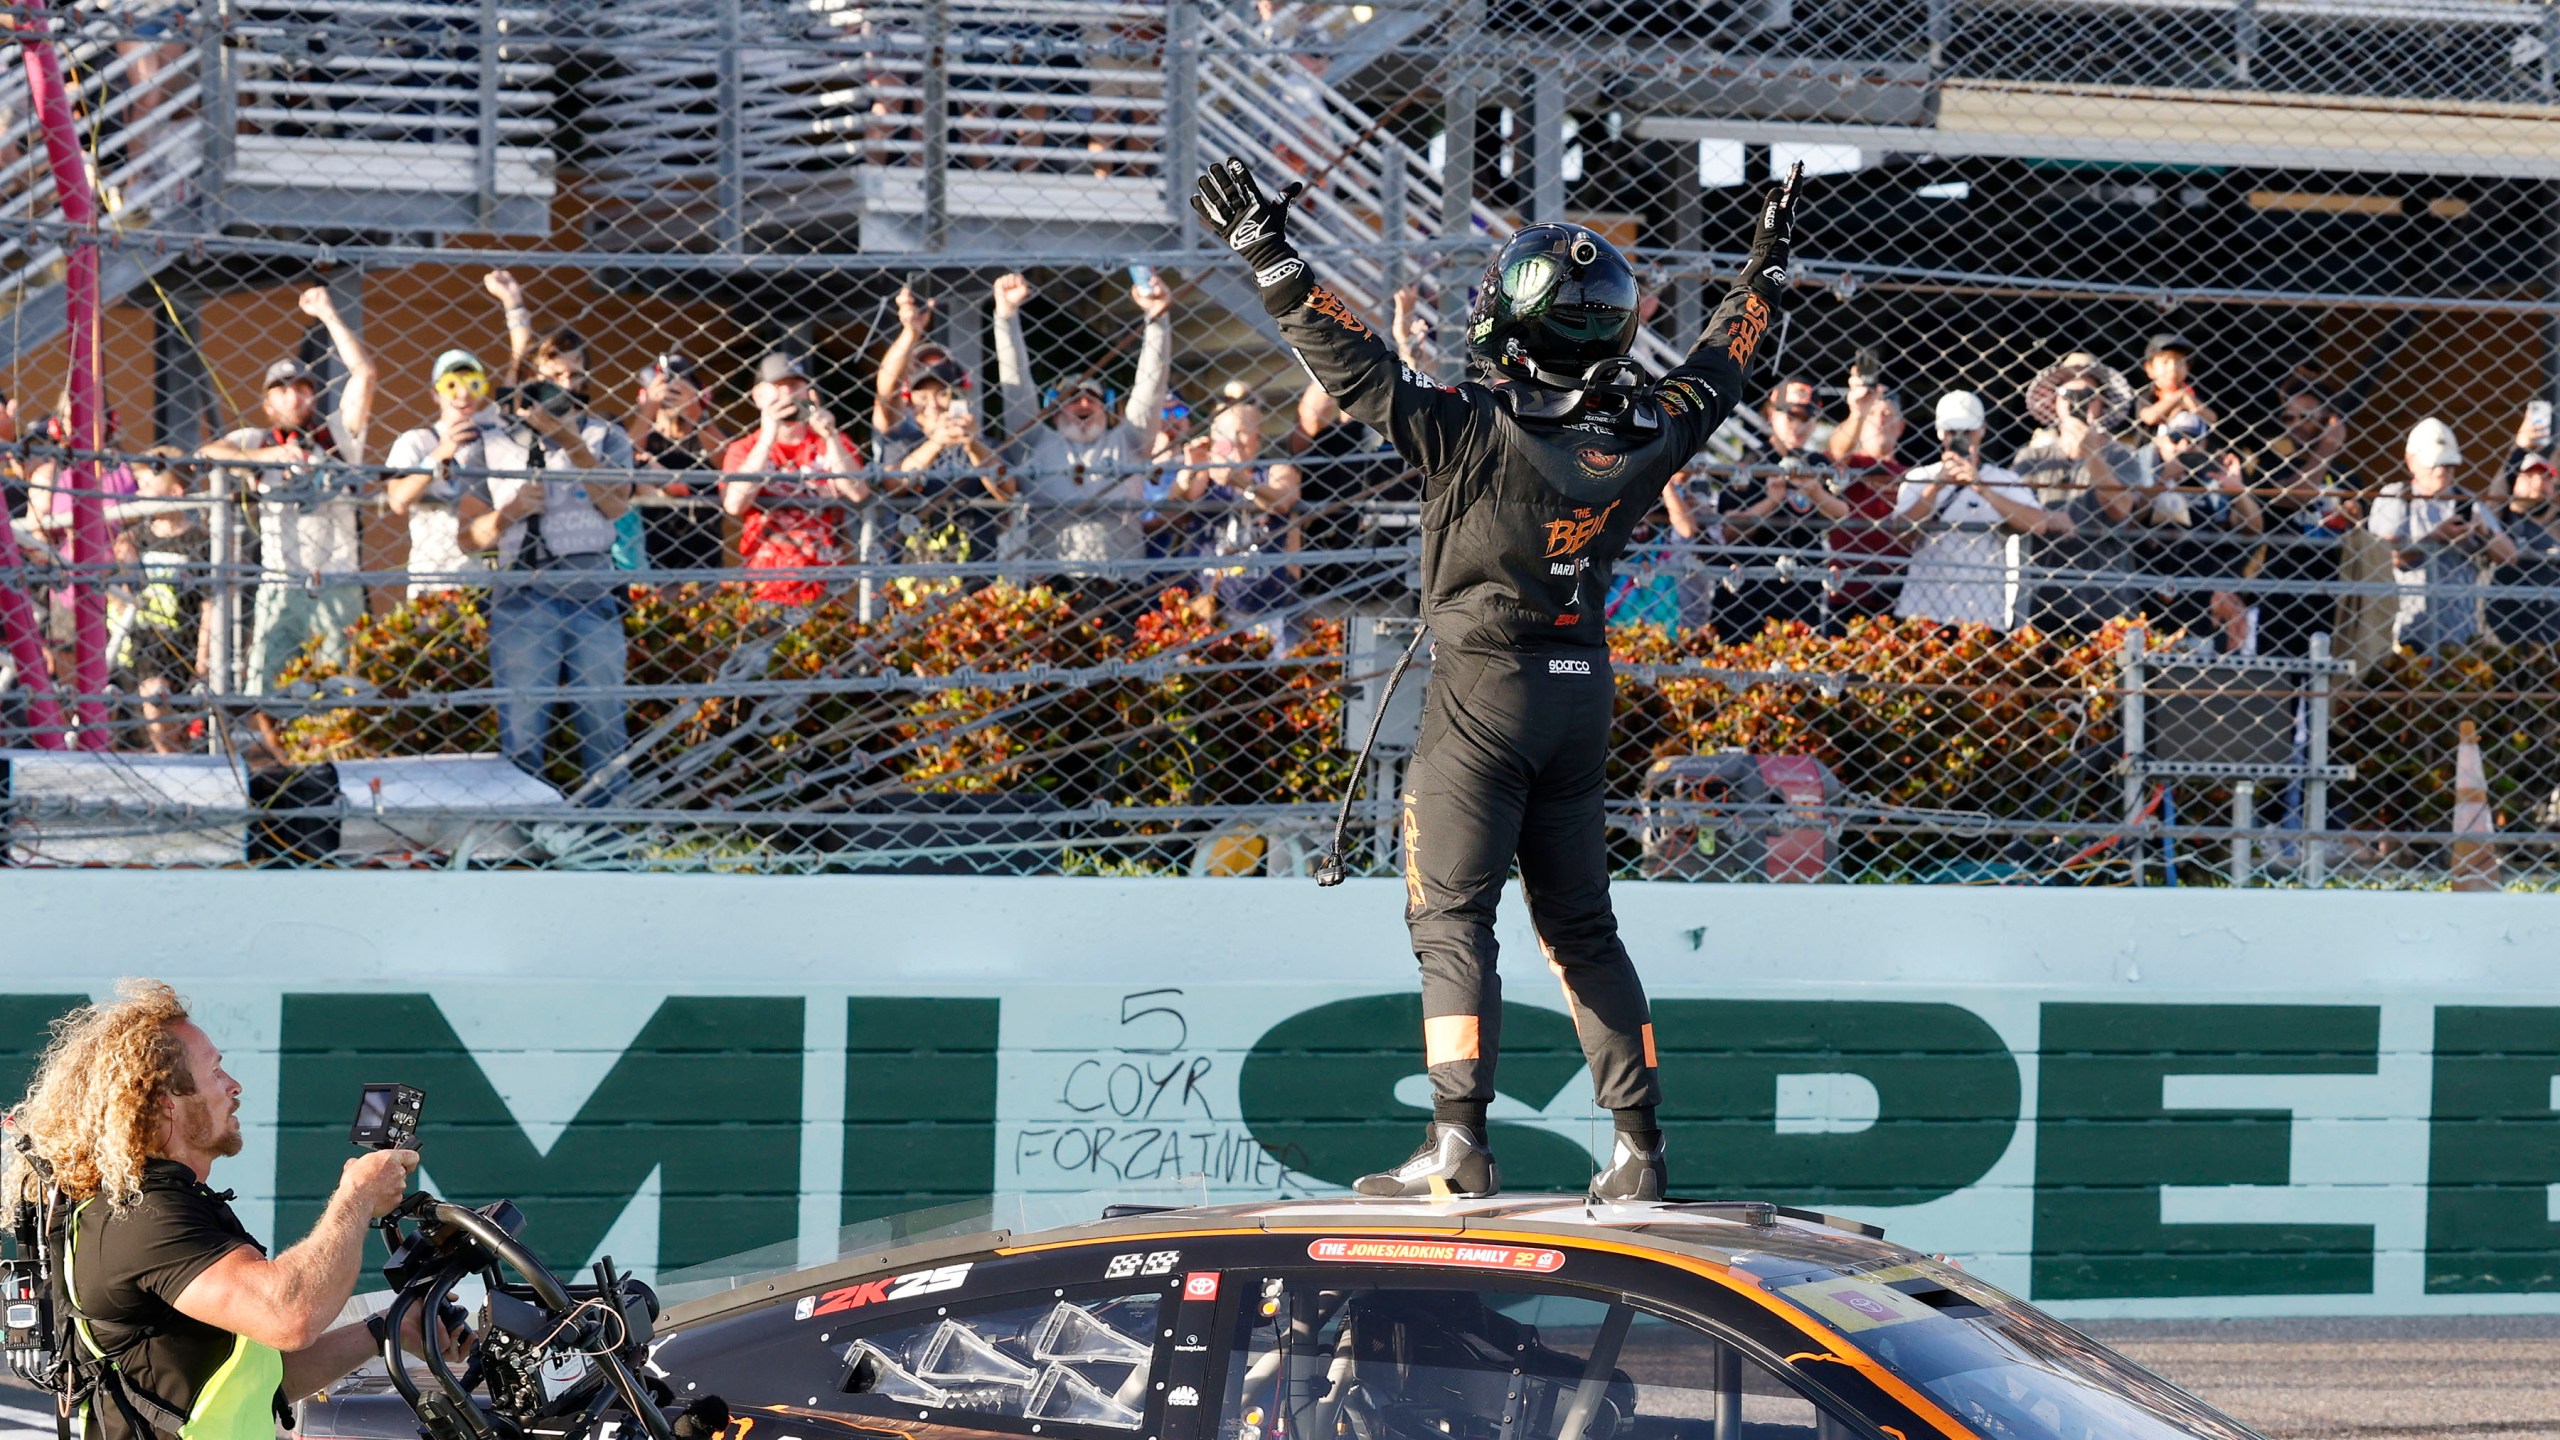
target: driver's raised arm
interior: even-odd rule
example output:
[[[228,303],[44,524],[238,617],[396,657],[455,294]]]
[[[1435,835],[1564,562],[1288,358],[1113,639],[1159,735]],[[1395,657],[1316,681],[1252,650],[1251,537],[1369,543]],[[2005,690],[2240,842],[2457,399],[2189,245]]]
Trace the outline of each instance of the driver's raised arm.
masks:
[[[1786,302],[1792,241],[1794,179],[1791,175],[1787,184],[1770,189],[1764,201],[1752,247],[1741,274],[1726,293],[1688,354],[1659,383],[1657,391],[1674,434],[1672,449],[1694,455],[1738,404],[1755,351]]]
[[[1230,158],[1207,168],[1190,203],[1212,232],[1250,264],[1264,304],[1311,375],[1346,411],[1384,434],[1397,451],[1421,469],[1428,495],[1451,468],[1464,434],[1475,421],[1475,409],[1460,392],[1433,383],[1402,364],[1393,346],[1370,327],[1335,290],[1316,282],[1284,232],[1289,208],[1303,187],[1294,183],[1277,198],[1266,196],[1240,159]]]
[[[399,1204],[418,1159],[414,1150],[373,1151],[347,1162],[338,1185],[308,1237],[269,1260],[253,1245],[240,1245],[197,1274],[168,1302],[182,1313],[207,1325],[243,1336],[282,1353],[286,1395],[310,1394],[360,1365],[375,1351],[365,1325],[330,1327],[356,1289],[369,1224]]]

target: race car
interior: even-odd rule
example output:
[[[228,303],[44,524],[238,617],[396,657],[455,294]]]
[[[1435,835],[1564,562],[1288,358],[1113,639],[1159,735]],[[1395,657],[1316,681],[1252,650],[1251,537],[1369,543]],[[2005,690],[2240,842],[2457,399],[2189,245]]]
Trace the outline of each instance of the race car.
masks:
[[[2051,1317],[1942,1261],[1889,1243],[1864,1224],[1761,1202],[1682,1202],[1596,1207],[1575,1196],[1505,1197],[1479,1201],[1293,1201],[1179,1209],[1117,1208],[1095,1223],[1032,1234],[984,1233],[856,1255],[813,1269],[763,1276],[631,1324],[654,1332],[631,1366],[664,1410],[637,1427],[662,1439],[691,1432],[727,1440],[1654,1440],[1959,1440],[2243,1440],[2254,1432]],[[421,1427],[359,1387],[304,1406],[306,1440],[412,1436]],[[602,1422],[616,1389],[593,1383],[579,1402],[576,1355],[599,1347],[572,1314],[547,1337],[554,1355],[525,1357],[558,1374],[560,1407]],[[487,1427],[492,1435],[576,1433],[522,1386],[522,1413]]]

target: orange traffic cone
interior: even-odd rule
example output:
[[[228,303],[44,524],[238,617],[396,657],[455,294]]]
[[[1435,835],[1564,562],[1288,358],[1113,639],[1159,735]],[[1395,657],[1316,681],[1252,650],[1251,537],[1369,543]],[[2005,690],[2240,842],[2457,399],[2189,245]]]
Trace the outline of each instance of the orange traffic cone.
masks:
[[[2486,786],[2484,766],[2473,721],[2460,721],[2455,780],[2455,810],[2452,828],[2456,836],[2485,838],[2458,838],[2451,843],[2450,864],[2453,890],[2460,892],[2489,892],[2501,889],[2498,854],[2493,838],[2497,829]]]

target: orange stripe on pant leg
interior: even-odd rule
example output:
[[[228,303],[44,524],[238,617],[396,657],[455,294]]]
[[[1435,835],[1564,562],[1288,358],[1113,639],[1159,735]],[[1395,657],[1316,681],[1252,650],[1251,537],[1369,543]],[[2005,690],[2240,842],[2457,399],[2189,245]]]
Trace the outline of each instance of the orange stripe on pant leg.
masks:
[[[1426,1016],[1424,1023],[1427,1066],[1480,1058],[1480,1020],[1474,1015]]]
[[[1658,1068],[1654,1028],[1648,1021],[1642,1026],[1641,1033],[1644,1061],[1647,1068]]]

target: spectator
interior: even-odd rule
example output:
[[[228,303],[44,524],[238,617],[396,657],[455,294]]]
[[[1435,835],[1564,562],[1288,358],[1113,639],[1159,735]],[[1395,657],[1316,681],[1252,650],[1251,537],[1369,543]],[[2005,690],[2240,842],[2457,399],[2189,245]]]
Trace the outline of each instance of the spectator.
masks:
[[[1321,386],[1310,380],[1298,398],[1293,425],[1279,443],[1302,473],[1301,524],[1305,548],[1314,551],[1338,551],[1394,545],[1406,532],[1376,522],[1404,518],[1386,513],[1386,508],[1420,503],[1419,475],[1375,431],[1345,413]],[[1399,561],[1320,564],[1307,567],[1305,588],[1320,614],[1373,607],[1403,592],[1408,565]]]
[[[251,694],[271,693],[287,663],[310,642],[325,660],[344,660],[346,628],[365,611],[365,592],[355,578],[361,569],[359,501],[324,478],[321,467],[362,464],[376,376],[372,358],[337,311],[326,287],[301,291],[298,308],[325,326],[347,378],[335,417],[320,415],[318,378],[297,359],[278,359],[264,373],[264,426],[241,428],[201,448],[203,458],[249,466],[249,484],[259,495],[260,583],[256,593],[248,672]]]
[[[1669,523],[1668,511],[1672,487],[1667,484],[1664,497],[1630,533],[1628,547],[1616,566],[1605,602],[1606,622],[1609,626],[1652,625],[1674,639],[1682,633],[1684,600],[1682,586],[1686,555],[1677,545],[1678,533]]]
[[[1900,481],[1907,468],[1896,456],[1906,423],[1895,395],[1877,385],[1864,406],[1852,406],[1855,430],[1843,447],[1840,434],[1853,428],[1848,420],[1835,430],[1831,449],[1843,477],[1840,497],[1850,512],[1826,534],[1831,573],[1826,592],[1825,633],[1845,635],[1849,622],[1860,617],[1892,615],[1902,571],[1911,551],[1904,537],[1893,524]],[[1853,371],[1852,392],[1859,378]]]
[[[911,497],[923,503],[900,515],[903,548],[911,558],[946,563],[991,560],[997,555],[1005,517],[979,501],[1012,499],[1013,486],[984,436],[980,420],[969,400],[972,379],[953,359],[938,354],[910,370],[901,404],[910,414],[880,436],[880,489],[883,494]]]
[[[29,470],[27,512],[42,546],[51,551],[44,560],[68,567],[73,550],[74,500],[83,488],[109,507],[138,493],[134,469],[118,460],[69,461],[48,455],[38,460]],[[99,433],[84,441],[73,441],[69,421],[69,397],[66,390],[60,398],[56,412],[45,419],[38,431],[39,440],[48,446],[111,452],[121,451],[117,410],[107,406],[99,413]],[[75,645],[77,587],[67,583],[54,589],[48,597],[47,628],[49,641],[67,657]],[[85,465],[86,479],[76,484],[65,473],[69,467]]]
[[[1116,565],[1145,558],[1144,497],[1147,463],[1168,382],[1171,296],[1159,279],[1129,291],[1145,320],[1136,376],[1121,418],[1109,414],[1109,391],[1091,372],[1068,376],[1056,387],[1050,420],[1041,421],[1022,332],[1021,309],[1032,293],[1028,280],[1017,272],[997,279],[993,292],[997,355],[1008,426],[1015,432],[1004,454],[1030,507],[1029,553],[1080,579],[1104,609],[1116,610],[1147,588],[1143,582],[1109,579]]]
[[[2153,609],[2161,624],[2192,637],[2210,637],[2216,650],[2234,655],[2256,653],[2258,620],[2254,597],[2245,586],[2265,523],[2263,511],[2246,482],[2245,468],[2237,453],[2208,451],[2210,429],[2202,413],[2184,410],[2174,415],[2137,457],[2136,472],[2156,534],[2149,544],[2161,575],[2206,584],[2160,585]]]
[[[1738,560],[1747,569],[1777,572],[1774,576],[1743,579],[1718,607],[1717,629],[1727,642],[1747,641],[1772,619],[1818,625],[1822,615],[1822,590],[1812,567],[1822,560],[1827,530],[1849,514],[1827,455],[1813,443],[1820,410],[1812,384],[1800,379],[1783,379],[1771,388],[1764,407],[1767,434],[1747,439],[1744,463],[1752,469],[1724,492],[1721,508],[1727,542],[1739,549]]]
[[[626,483],[634,463],[633,444],[624,428],[595,413],[589,406],[585,344],[577,332],[565,325],[537,337],[519,285],[508,271],[495,269],[484,277],[484,286],[501,299],[511,350],[507,377],[510,388],[522,381],[525,402],[570,420],[595,458],[596,467],[614,472],[618,483]],[[638,510],[625,506],[615,520],[614,562],[620,569],[645,569],[647,561],[643,524]],[[501,402],[514,405],[513,396],[501,394]]]
[[[2138,487],[2137,456],[2111,433],[2123,423],[2131,394],[2122,377],[2084,352],[2070,355],[2038,376],[2028,389],[2028,409],[2052,433],[2019,451],[2012,467],[2048,511],[2069,521],[2069,533],[2045,537],[2034,548],[2038,572],[2029,621],[2043,634],[2085,637],[2110,620],[2139,612],[2143,587],[2133,577],[2136,531],[2146,522],[2149,496]]]
[[[654,568],[680,571],[720,569],[726,563],[725,518],[718,504],[717,472],[728,439],[709,418],[710,402],[697,367],[680,353],[660,354],[639,372],[633,411],[624,428],[635,464],[643,474],[635,493],[661,502],[642,509],[647,554]]]
[[[1698,457],[1689,466],[1671,475],[1661,495],[1661,507],[1668,534],[1656,532],[1657,565],[1672,569],[1678,603],[1674,633],[1692,633],[1714,624],[1724,570],[1705,564],[1701,552],[1723,547],[1726,537],[1716,500],[1695,477],[1707,468]]]
[[[2334,631],[2335,595],[2328,587],[2339,581],[2348,535],[2358,524],[2360,485],[2336,463],[2346,437],[2345,421],[2328,389],[2307,381],[2285,396],[2279,408],[2280,435],[2258,456],[2256,482],[2267,512],[2268,542],[2259,577],[2285,586],[2265,593],[2259,601],[2259,652],[2279,656],[2307,656],[2312,635]]]
[[[1884,407],[1894,403],[1892,393],[1868,367],[1879,364],[1870,352],[1862,352],[1851,366],[1845,390],[1845,416],[1833,429],[1825,443],[1826,452],[1835,465],[1843,465],[1858,451],[1874,426],[1876,413]]]
[[[1198,533],[1197,518],[1182,500],[1190,467],[1207,463],[1211,439],[1205,432],[1195,433],[1190,406],[1176,393],[1169,389],[1161,411],[1162,421],[1152,443],[1149,458],[1155,472],[1145,485],[1144,497],[1151,508],[1144,515],[1148,559],[1163,559],[1193,554]]]
[[[598,457],[587,439],[595,423],[544,405],[545,395],[527,394],[494,424],[472,424],[491,473],[456,501],[462,546],[469,551],[496,550],[488,623],[491,684],[499,693],[499,740],[505,758],[530,775],[542,775],[552,702],[546,692],[566,688],[578,735],[583,792],[590,798],[612,797],[623,783],[615,764],[627,743],[623,700],[604,692],[622,686],[627,661],[620,588],[611,559],[615,518],[629,507],[628,473],[598,472]]]
[[[2516,557],[2498,568],[2492,579],[2496,586],[2534,592],[2494,595],[2486,604],[2486,622],[2501,642],[2512,645],[2560,643],[2560,493],[2553,462],[2539,452],[2526,452],[2515,469],[2510,496],[2496,508],[2496,523],[2516,549]]]
[[[1921,536],[1896,605],[1896,615],[1951,624],[1982,624],[2006,631],[2025,613],[2019,542],[2030,536],[2068,537],[2072,531],[2069,517],[2046,511],[2014,472],[1979,461],[1986,417],[1977,395],[1953,390],[1939,399],[1935,416],[1940,459],[1908,470],[1900,485],[1894,522]]]
[[[2148,383],[2134,395],[2135,419],[2145,429],[2155,430],[2177,415],[2187,413],[2200,414],[2209,426],[2218,422],[2218,415],[2204,400],[2194,385],[2191,363],[2194,348],[2185,338],[2168,332],[2152,335],[2146,350],[2143,367]]]
[[[1437,289],[1425,280],[1398,287],[1394,293],[1391,335],[1401,363],[1426,377],[1436,374],[1437,364],[1432,308],[1437,302]]]
[[[115,542],[118,567],[131,577],[126,600],[111,606],[111,649],[139,701],[146,742],[155,754],[178,754],[188,749],[186,729],[172,701],[194,689],[205,672],[210,635],[200,624],[201,599],[209,580],[209,533],[201,510],[179,504],[160,507],[118,530]],[[184,502],[187,490],[177,448],[156,444],[134,468],[139,500]]]
[[[1186,497],[1203,503],[1213,512],[1209,553],[1220,558],[1298,553],[1304,544],[1302,530],[1293,518],[1299,504],[1301,477],[1296,465],[1260,463],[1262,411],[1247,400],[1221,409],[1211,425],[1208,464],[1189,471]],[[1290,623],[1296,611],[1302,566],[1266,565],[1212,567],[1203,573],[1205,616],[1234,629],[1247,629],[1268,639],[1275,654],[1291,645]]]
[[[803,570],[839,565],[846,560],[844,505],[864,503],[871,491],[859,473],[861,458],[813,390],[805,367],[779,350],[762,358],[751,396],[761,419],[756,433],[733,440],[722,457],[724,513],[743,519],[742,550],[747,570]],[[774,604],[807,605],[823,599],[829,586],[812,576],[758,581],[755,597]]]
[[[526,469],[526,448],[515,441],[492,399],[493,385],[483,362],[470,352],[456,349],[442,352],[431,365],[430,381],[437,405],[437,421],[396,436],[386,456],[386,507],[406,522],[409,534],[407,595],[413,599],[475,585],[488,568],[478,555],[464,547],[457,505],[466,493],[486,498],[485,481],[470,472]]]
[[[2409,478],[2386,485],[2372,505],[2368,528],[2392,547],[2395,576],[2401,589],[2395,643],[2425,653],[2459,644],[2477,633],[2481,620],[2482,567],[2513,564],[2520,551],[2504,533],[2492,508],[2464,492],[2454,479],[2461,455],[2453,433],[2443,421],[2429,416],[2411,430],[2404,453]]]
[[[911,416],[908,381],[909,367],[936,364],[949,358],[944,347],[925,340],[937,306],[934,301],[916,296],[911,287],[901,285],[895,300],[900,330],[883,352],[875,388],[872,415],[874,437],[884,437]]]

